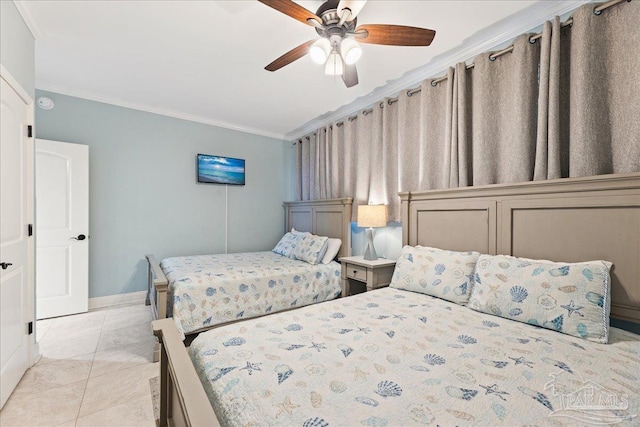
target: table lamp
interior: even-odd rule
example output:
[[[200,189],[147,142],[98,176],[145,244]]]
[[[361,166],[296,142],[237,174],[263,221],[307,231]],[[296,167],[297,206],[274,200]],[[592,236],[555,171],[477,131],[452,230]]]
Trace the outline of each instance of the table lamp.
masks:
[[[364,260],[377,260],[378,257],[374,247],[373,236],[373,227],[385,227],[387,224],[387,209],[386,205],[358,205],[357,222],[357,227],[368,227],[367,230],[368,245],[364,255]]]

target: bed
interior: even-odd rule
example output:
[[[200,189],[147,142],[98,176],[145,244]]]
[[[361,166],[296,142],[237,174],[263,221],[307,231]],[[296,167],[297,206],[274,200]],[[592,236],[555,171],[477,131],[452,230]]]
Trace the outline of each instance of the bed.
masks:
[[[172,296],[168,316],[173,318],[177,328],[182,335],[194,334],[218,325],[286,310],[336,298],[341,294],[340,264],[334,261],[312,265],[306,262],[290,258],[270,251],[214,255],[205,255],[168,258],[162,261],[161,267],[169,282]]]
[[[186,351],[173,324],[165,321],[154,322],[154,331],[164,343],[161,364],[161,425],[343,425],[411,425],[437,423],[443,425],[519,425],[528,424],[571,425],[597,421],[632,426],[640,412],[640,337],[612,327],[607,345],[479,312],[461,305],[409,291],[387,288],[224,327],[200,335]],[[640,323],[640,173],[402,194],[404,244],[571,262],[599,259],[610,260],[615,266],[611,274],[611,317]],[[600,408],[574,404],[597,395]]]
[[[173,317],[181,336],[193,335],[216,326],[331,299],[341,294],[340,267],[337,262],[313,265],[276,254],[270,251],[261,252],[175,257],[168,258],[159,263],[154,255],[145,255],[148,262],[148,302],[151,306],[154,319]],[[338,256],[348,256],[350,252],[350,238],[351,198],[284,203],[286,231],[294,228],[299,231],[340,239],[342,243]]]

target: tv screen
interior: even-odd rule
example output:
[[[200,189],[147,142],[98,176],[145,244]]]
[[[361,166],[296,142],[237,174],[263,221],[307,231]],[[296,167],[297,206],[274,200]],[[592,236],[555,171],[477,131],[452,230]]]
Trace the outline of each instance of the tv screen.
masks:
[[[227,157],[202,154],[197,154],[197,179],[199,183],[210,183],[236,185],[245,185],[245,160]]]

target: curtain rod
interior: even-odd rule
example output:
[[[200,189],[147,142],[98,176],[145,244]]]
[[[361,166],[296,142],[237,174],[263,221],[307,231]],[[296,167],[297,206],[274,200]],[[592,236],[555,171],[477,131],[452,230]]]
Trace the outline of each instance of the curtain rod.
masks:
[[[593,8],[593,13],[598,16],[606,9],[623,2],[631,2],[631,0],[610,0],[610,1]],[[492,61],[501,56],[513,52],[514,44],[504,49],[489,55],[489,59]],[[431,86],[435,87],[437,84],[447,80],[448,76],[442,76],[431,81]],[[534,45],[542,36],[542,32],[529,37],[529,42]],[[415,94],[421,92],[421,87],[407,90],[407,96],[410,97]],[[561,28],[573,25],[573,18],[571,17],[561,24]],[[387,100],[388,106],[398,101],[398,96]],[[358,115],[357,114],[347,118],[349,122],[357,119]],[[365,116],[373,111],[373,108],[362,111]],[[473,63],[466,65],[466,70],[474,68],[474,64]],[[344,121],[336,122],[336,126],[339,127],[343,125]],[[380,108],[384,108],[384,101],[379,103]],[[310,139],[307,135],[306,139]],[[292,144],[295,145],[296,141]]]
[[[612,0],[594,8],[593,13],[598,16],[606,9],[610,7],[625,1],[628,2],[632,0]],[[504,49],[494,53],[489,56],[489,60],[493,61],[497,58],[505,54],[513,52],[514,46],[512,45]],[[432,81],[431,86],[435,87],[439,83],[447,80],[448,76],[443,76]],[[535,44],[537,40],[543,36],[541,32],[530,37],[528,41],[532,44]],[[573,25],[573,18],[570,17],[567,21],[561,23],[561,28]],[[421,88],[416,88],[407,91],[407,96],[410,96],[421,91]],[[466,66],[466,69],[470,69],[474,68],[474,64],[472,63]],[[397,102],[397,98],[392,98],[393,102]]]

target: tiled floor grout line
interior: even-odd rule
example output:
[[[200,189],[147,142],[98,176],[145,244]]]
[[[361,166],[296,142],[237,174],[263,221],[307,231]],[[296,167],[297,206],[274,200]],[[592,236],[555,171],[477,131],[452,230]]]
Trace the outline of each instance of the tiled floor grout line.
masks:
[[[99,336],[98,337],[98,341],[96,344],[96,348],[93,353],[93,356],[91,362],[91,367],[89,371],[82,397],[74,423],[74,427],[76,426],[79,418],[79,414],[80,414],[88,386],[89,381],[91,377],[91,373],[93,369],[93,366],[95,362],[95,358],[100,341],[104,328],[104,324],[106,320],[106,312],[102,322]]]
[[[103,426],[153,425],[152,400],[149,378],[159,375],[158,368],[151,363],[152,346],[147,338],[152,337],[149,325],[152,316],[146,316],[149,307],[142,306],[131,310],[113,311],[105,310],[104,316],[78,313],[78,317],[67,322],[67,316],[45,320],[46,329],[39,338],[38,342],[46,342],[46,346],[41,347],[43,359],[32,368],[36,371],[21,386],[21,391],[42,390],[52,387],[61,387],[60,393],[43,394],[44,404],[36,406],[35,401],[26,394],[16,394],[2,413],[5,420],[5,409],[9,408],[6,419],[10,425],[24,427],[27,419],[34,423],[54,423],[77,427],[91,424]],[[113,398],[122,394],[110,395],[108,389],[115,382],[107,377],[124,370],[129,370],[119,375],[117,380],[122,393],[131,393],[130,401]],[[64,415],[55,411],[61,398],[65,401]],[[59,338],[68,341],[61,345],[54,345]],[[23,414],[23,424],[19,422],[18,414]],[[93,387],[89,391],[88,382],[92,381]],[[76,383],[84,378],[84,386]],[[129,329],[135,331],[134,335],[127,334]],[[138,375],[138,366],[145,371]],[[129,384],[136,389],[128,392]],[[102,395],[107,396],[108,405]]]

